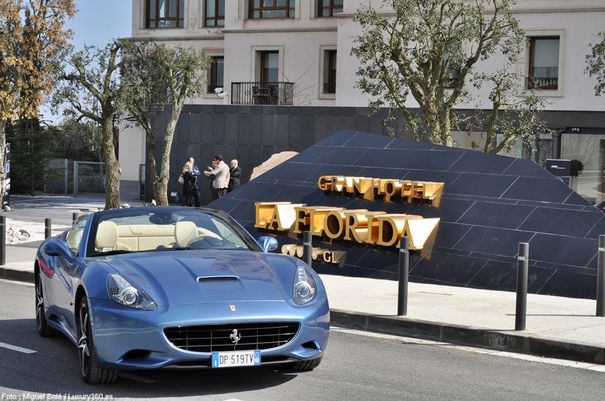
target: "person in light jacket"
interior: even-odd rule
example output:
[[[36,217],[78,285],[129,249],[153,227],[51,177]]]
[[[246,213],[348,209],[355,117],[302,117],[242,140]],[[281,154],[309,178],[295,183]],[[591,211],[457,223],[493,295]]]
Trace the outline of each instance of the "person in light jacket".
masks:
[[[212,177],[212,199],[215,200],[222,197],[227,191],[229,184],[230,176],[229,172],[229,168],[226,163],[224,163],[222,155],[219,154],[214,156],[213,164],[215,167],[208,166],[206,170],[204,171],[204,175],[208,177]]]

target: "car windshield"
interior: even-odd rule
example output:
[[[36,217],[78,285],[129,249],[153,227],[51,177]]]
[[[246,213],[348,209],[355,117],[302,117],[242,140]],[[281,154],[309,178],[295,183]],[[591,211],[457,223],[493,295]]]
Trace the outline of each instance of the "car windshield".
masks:
[[[241,250],[249,250],[249,246],[239,233],[228,222],[208,213],[197,210],[158,208],[151,208],[138,211],[130,211],[108,216],[98,220],[96,232],[92,231],[94,241],[91,247],[91,256],[123,253],[171,250],[206,249]]]

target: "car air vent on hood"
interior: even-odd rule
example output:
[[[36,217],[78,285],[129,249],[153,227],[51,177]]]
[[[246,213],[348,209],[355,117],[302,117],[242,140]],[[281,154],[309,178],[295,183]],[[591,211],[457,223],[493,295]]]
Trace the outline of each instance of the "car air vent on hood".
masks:
[[[200,282],[219,281],[224,281],[239,280],[239,277],[236,275],[213,275],[209,276],[197,276],[196,281],[202,283]]]

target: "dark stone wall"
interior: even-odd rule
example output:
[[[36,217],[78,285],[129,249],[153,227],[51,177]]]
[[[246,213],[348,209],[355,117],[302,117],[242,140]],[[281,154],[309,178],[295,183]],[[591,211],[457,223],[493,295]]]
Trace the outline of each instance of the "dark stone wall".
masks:
[[[412,252],[410,256],[410,281],[509,291],[514,291],[516,284],[516,257],[519,242],[529,242],[528,292],[540,294],[594,299],[596,290],[597,237],[605,232],[605,215],[538,164],[532,161],[370,134],[343,130],[332,135],[224,197],[210,204],[212,208],[225,210],[256,237],[269,234],[276,236],[281,244],[302,244],[302,239],[291,232],[254,229],[256,202],[285,201],[316,206],[328,206],[422,216],[426,218],[439,218],[440,222],[422,252]],[[444,182],[445,186],[439,206],[401,201],[386,202],[380,197],[370,201],[358,196],[319,190],[316,182],[321,175],[343,175]],[[325,236],[312,238],[314,247],[347,252],[342,266],[313,261],[313,268],[320,273],[396,280],[398,276],[398,251],[395,247],[361,244],[340,239],[331,240]],[[325,155],[337,155],[330,159]]]
[[[227,162],[234,158],[238,160],[242,169],[242,184],[248,181],[253,168],[269,158],[274,153],[289,150],[299,152],[317,143],[337,131],[344,129],[388,135],[388,131],[380,123],[387,113],[385,109],[371,116],[368,107],[321,107],[299,106],[248,106],[226,105],[185,105],[179,120],[171,152],[169,192],[181,192],[181,186],[177,181],[182,166],[188,156],[193,156],[201,170],[207,165],[215,154],[222,154]],[[605,112],[544,112],[543,117],[554,131],[561,131],[568,127],[602,127],[605,134]],[[201,176],[200,183],[202,205],[210,202],[209,180]],[[156,114],[155,125],[160,131],[165,127],[167,112]],[[405,132],[404,122],[400,120],[392,127],[398,132]],[[146,184],[146,202],[151,200],[151,186]],[[158,141],[157,145],[158,153],[163,144]],[[410,135],[402,134],[401,138],[410,139]],[[554,149],[552,154],[557,155],[559,150]],[[146,182],[151,182],[148,174]]]
[[[181,192],[181,187],[177,180],[182,166],[188,156],[193,156],[201,170],[208,165],[215,154],[222,154],[227,163],[232,159],[237,159],[242,170],[242,184],[248,181],[253,168],[269,158],[272,154],[287,150],[300,152],[343,128],[380,133],[388,135],[387,131],[380,123],[385,113],[369,116],[368,108],[271,106],[200,105],[186,105],[179,120],[171,152],[169,192]],[[210,202],[209,180],[204,177],[200,177],[201,200],[203,205]],[[161,113],[156,116],[155,122],[156,128],[165,127],[167,113]],[[146,185],[146,200],[151,201],[151,187]],[[158,156],[163,143],[157,142]]]

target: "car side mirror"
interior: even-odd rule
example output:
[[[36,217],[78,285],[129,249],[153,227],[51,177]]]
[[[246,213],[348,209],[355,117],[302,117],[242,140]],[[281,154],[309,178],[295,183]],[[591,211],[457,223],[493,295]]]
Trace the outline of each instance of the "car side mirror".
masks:
[[[262,249],[265,253],[272,251],[278,248],[279,244],[276,238],[269,236],[262,236],[258,238],[258,241]]]
[[[70,257],[71,253],[68,248],[57,241],[53,241],[46,243],[44,246],[44,251],[47,255],[52,256],[59,256]]]

